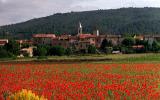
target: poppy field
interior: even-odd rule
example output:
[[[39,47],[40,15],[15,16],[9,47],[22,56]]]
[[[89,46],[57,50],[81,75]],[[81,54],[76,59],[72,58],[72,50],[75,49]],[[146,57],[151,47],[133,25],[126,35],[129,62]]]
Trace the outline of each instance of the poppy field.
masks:
[[[160,97],[160,64],[37,64],[0,64],[0,100],[2,100],[9,95],[17,92],[23,89],[30,90],[37,95],[42,95],[49,100],[158,100]]]

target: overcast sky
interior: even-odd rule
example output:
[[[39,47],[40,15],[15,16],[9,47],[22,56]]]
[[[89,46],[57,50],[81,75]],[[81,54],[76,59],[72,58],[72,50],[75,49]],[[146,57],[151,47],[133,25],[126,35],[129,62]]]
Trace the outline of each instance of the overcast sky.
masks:
[[[2,25],[20,22],[35,18],[51,15],[55,13],[61,12],[61,13],[65,12],[78,11],[95,10],[100,9],[114,9],[124,7],[160,7],[160,0],[0,0],[0,25]]]

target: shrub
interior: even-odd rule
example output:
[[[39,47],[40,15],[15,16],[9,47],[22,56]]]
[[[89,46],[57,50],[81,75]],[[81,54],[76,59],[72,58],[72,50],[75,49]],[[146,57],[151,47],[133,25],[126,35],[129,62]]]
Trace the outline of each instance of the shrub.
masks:
[[[13,54],[16,56],[20,54],[20,46],[15,40],[11,40],[6,44],[4,45],[4,49]]]
[[[128,54],[135,53],[132,47],[122,47],[121,50],[122,53]]]
[[[0,49],[0,58],[8,58],[14,56],[12,54],[4,49]]]
[[[157,41],[153,41],[152,47],[152,51],[155,52],[155,53],[160,51],[160,45]]]
[[[29,57],[29,53],[25,52],[23,54],[24,57]]]
[[[125,38],[122,42],[123,47],[124,46],[129,47],[134,45],[135,41],[133,38],[127,37],[129,38]]]
[[[47,54],[47,49],[45,47],[39,46],[38,45],[37,49],[33,49],[33,52],[34,56],[46,56]]]
[[[112,47],[106,47],[105,49],[105,53],[110,54],[112,53],[113,49]]]
[[[65,53],[65,49],[63,47],[59,46],[53,46],[50,50],[50,55],[52,55],[63,56]]]
[[[89,45],[88,48],[88,53],[91,54],[95,54],[96,52],[96,47],[92,45]]]
[[[73,54],[73,52],[71,48],[67,48],[65,51],[65,54],[68,56],[72,54]]]
[[[101,47],[99,47],[103,50],[105,50],[106,47],[112,47],[113,46],[112,41],[108,41],[107,39],[104,39],[101,44]]]
[[[26,89],[23,89],[23,90],[10,96],[9,96],[8,100],[48,100],[42,96],[40,97],[36,95],[33,93],[31,93],[33,92],[29,90],[28,92]]]

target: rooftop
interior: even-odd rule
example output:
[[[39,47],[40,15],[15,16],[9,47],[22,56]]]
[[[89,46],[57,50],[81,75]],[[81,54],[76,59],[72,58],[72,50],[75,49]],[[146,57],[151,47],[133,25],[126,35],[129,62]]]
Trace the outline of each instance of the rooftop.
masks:
[[[54,34],[34,34],[33,37],[36,38],[55,38],[57,36]]]
[[[77,36],[80,38],[93,38],[97,36],[90,34],[89,34],[81,34]]]

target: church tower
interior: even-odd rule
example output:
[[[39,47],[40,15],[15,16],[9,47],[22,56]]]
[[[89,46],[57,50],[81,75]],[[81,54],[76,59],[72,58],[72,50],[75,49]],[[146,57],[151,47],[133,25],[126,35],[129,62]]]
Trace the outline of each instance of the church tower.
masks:
[[[97,30],[93,32],[93,35],[98,36],[100,35],[99,32],[98,28]]]
[[[83,28],[81,22],[79,22],[78,33],[78,35],[82,34],[82,30]]]

